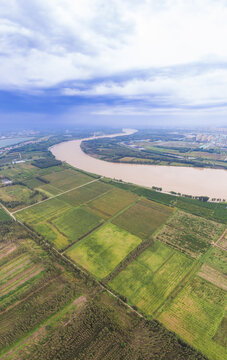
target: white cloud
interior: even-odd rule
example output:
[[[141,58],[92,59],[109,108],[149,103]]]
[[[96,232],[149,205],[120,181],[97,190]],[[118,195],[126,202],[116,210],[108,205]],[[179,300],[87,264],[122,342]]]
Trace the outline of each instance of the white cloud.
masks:
[[[63,93],[69,95],[115,95],[134,98],[154,96],[162,101],[170,101],[180,104],[191,105],[211,103],[218,104],[226,101],[227,87],[227,70],[219,68],[219,63],[227,63],[227,49],[225,45],[227,36],[227,3],[223,0],[139,0],[28,0],[0,0],[0,88],[30,90],[59,86],[65,82],[102,78],[98,84],[86,90],[63,88]],[[145,79],[133,76],[131,80],[120,82],[108,82],[105,78],[129,72],[133,73],[140,70],[168,68],[185,65],[185,74],[167,72]],[[190,72],[186,64],[205,64],[217,63],[216,69],[201,73]]]
[[[91,88],[84,90],[69,88],[64,88],[62,91],[64,95],[99,96],[119,96],[130,99],[143,99],[149,101],[154,101],[154,96],[156,102],[160,104],[169,103],[173,103],[184,106],[209,105],[215,106],[227,102],[227,68],[225,69],[210,69],[205,72],[194,74],[182,73],[182,72],[169,75],[168,73],[154,76],[146,79],[134,78],[121,83],[112,82],[103,82],[93,86]]]

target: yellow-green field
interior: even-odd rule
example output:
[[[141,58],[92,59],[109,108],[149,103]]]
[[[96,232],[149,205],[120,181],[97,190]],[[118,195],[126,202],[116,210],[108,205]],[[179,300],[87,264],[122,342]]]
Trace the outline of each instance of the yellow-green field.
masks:
[[[82,236],[89,232],[96,227],[102,222],[101,218],[94,214],[89,212],[82,208],[78,208],[76,209],[72,209],[65,212],[61,215],[52,219],[51,222],[58,230],[61,233],[65,235],[68,239],[70,243],[75,241]]]
[[[141,241],[138,237],[134,236],[112,224],[109,223],[102,227],[74,245],[66,251],[67,256],[90,272],[96,277],[101,279],[107,276],[136,246],[138,246]]]
[[[94,179],[89,176],[84,174],[82,174],[78,172],[73,169],[68,169],[61,171],[57,172],[53,172],[47,175],[42,176],[45,180],[49,181],[51,186],[58,189],[62,191],[62,192],[73,188],[86,183],[93,180]]]
[[[103,183],[99,181],[94,182],[86,185],[80,188],[71,191],[67,193],[60,196],[59,195],[59,199],[71,205],[72,206],[77,206],[92,200],[108,191],[112,188],[110,185]]]
[[[138,236],[144,239],[146,239],[162,225],[174,211],[174,209],[161,204],[156,203],[152,201],[146,200],[141,200],[133,206],[128,209],[123,213],[119,215],[116,219],[114,219],[113,223]]]
[[[122,295],[126,297],[131,305],[135,305],[147,315],[151,315],[162,306],[165,301],[188,273],[189,273],[193,266],[194,262],[191,258],[168,247],[161,243],[155,242],[130,264],[116,277],[109,283],[112,288]]]
[[[226,292],[219,288],[196,276],[177,296],[158,318],[167,328],[177,333],[186,341],[205,354],[209,358],[212,360],[222,360],[226,358],[226,352],[224,347],[226,340],[226,321],[225,326],[223,321],[225,314],[226,300]]]
[[[94,212],[98,215],[104,217],[102,218],[106,219],[114,215],[135,201],[138,197],[135,195],[129,192],[124,191],[119,189],[113,189],[113,190],[109,192],[105,195],[100,198],[93,201],[89,203],[89,206],[92,210]]]

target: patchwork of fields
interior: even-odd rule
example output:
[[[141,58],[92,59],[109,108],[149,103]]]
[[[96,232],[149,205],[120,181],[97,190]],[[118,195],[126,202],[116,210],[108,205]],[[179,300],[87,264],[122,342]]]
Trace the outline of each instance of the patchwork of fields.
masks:
[[[133,206],[128,209],[122,214],[117,217],[113,222],[117,225],[144,239],[146,239],[160,227],[168,218],[172,214],[174,210],[171,208],[161,204],[156,203],[152,201],[146,200],[141,200]]]
[[[79,264],[81,265],[99,279],[106,277],[119,263],[131,251],[142,241],[133,235],[125,231],[118,228],[112,224],[107,224],[81,241],[71,247],[66,253],[69,257]]]
[[[66,166],[43,169],[36,169],[26,164],[21,180],[23,184],[0,188],[0,201],[24,201],[23,206],[13,208],[15,217],[37,232],[48,242],[72,261],[100,280],[106,279],[107,286],[132,306],[136,308],[147,317],[157,319],[211,359],[222,360],[224,356],[226,326],[225,299],[227,287],[226,273],[226,245],[227,233],[222,235],[225,229],[224,225],[145,198],[128,191],[123,190]],[[0,245],[0,289],[2,296],[0,300],[0,317],[7,308],[16,320],[23,319],[23,309],[17,308],[18,314],[14,313],[14,304],[30,294],[41,284],[54,284],[45,286],[45,291],[38,296],[37,311],[42,305],[44,296],[53,302],[54,287],[58,288],[57,298],[65,288],[67,282],[62,274],[56,277],[48,269],[48,261],[38,261],[35,254],[41,250],[35,249],[34,254],[30,252],[32,240],[24,239],[18,244],[5,243]],[[7,331],[0,335],[5,349],[11,341]],[[13,176],[18,181],[20,171],[9,168],[7,177]],[[0,221],[7,221],[9,217],[0,207]],[[30,197],[33,192],[38,197]],[[141,244],[146,246],[139,251]],[[9,326],[13,327],[13,319]]]
[[[226,356],[225,348],[226,342],[226,324],[225,319],[226,293],[221,289],[198,277],[195,277],[176,297],[168,307],[163,312],[158,318],[166,327],[178,333],[183,339],[191,344],[205,354],[211,359],[224,359]]]
[[[15,357],[11,354],[12,358],[17,359],[18,353],[31,339],[31,335],[30,331],[37,329],[41,324],[71,301],[76,298],[75,289],[62,270],[54,265],[48,258],[47,254],[32,240],[26,237],[29,235],[18,226],[12,224],[10,237],[4,233],[4,224],[1,229],[0,252],[0,320],[1,324],[0,331],[0,357],[7,352],[22,338],[23,340],[18,351],[15,351]],[[41,330],[36,330],[33,339],[36,342],[40,332],[45,332],[45,326]],[[26,333],[30,336],[23,339]]]
[[[172,245],[178,249],[185,252],[195,258],[197,258],[201,255],[205,253],[209,248],[211,243],[217,241],[218,237],[222,234],[225,228],[223,224],[218,223],[180,211],[178,211],[167,222],[165,226],[157,233],[156,238],[158,240]]]
[[[151,315],[161,307],[165,301],[180,284],[183,279],[193,268],[193,260],[183,254],[177,252],[161,243],[154,242],[151,247],[146,250],[113,280],[110,284],[112,288],[122,295],[126,296],[130,304],[136,306],[147,315]]]

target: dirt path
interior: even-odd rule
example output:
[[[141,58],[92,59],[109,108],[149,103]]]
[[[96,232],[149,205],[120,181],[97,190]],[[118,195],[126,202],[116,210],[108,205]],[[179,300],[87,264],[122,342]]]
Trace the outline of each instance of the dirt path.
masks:
[[[227,233],[227,229],[225,229],[225,230],[222,234],[218,239],[217,241],[212,244],[212,245],[221,249],[225,251],[227,251],[227,249],[224,247],[218,244],[225,236]]]
[[[55,198],[65,194],[69,192],[85,186],[98,181],[103,177],[99,177],[98,179],[93,180],[89,182],[73,188],[65,191],[61,193],[50,197],[46,199],[42,200],[38,202],[27,206],[21,209],[19,209],[13,212],[10,212],[1,204],[5,210],[6,210],[8,214],[12,216],[14,219],[15,221],[15,217],[12,215],[27,209],[39,204]]]

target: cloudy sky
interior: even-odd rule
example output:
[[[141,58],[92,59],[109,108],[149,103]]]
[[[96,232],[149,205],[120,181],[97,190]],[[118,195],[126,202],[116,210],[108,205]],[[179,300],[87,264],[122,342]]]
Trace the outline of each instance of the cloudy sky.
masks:
[[[227,125],[227,0],[57,0],[0,0],[0,123],[2,127],[16,124],[31,127],[38,124],[62,124],[93,123],[134,125],[138,123],[146,125],[158,124],[169,125],[173,124],[192,125]]]

